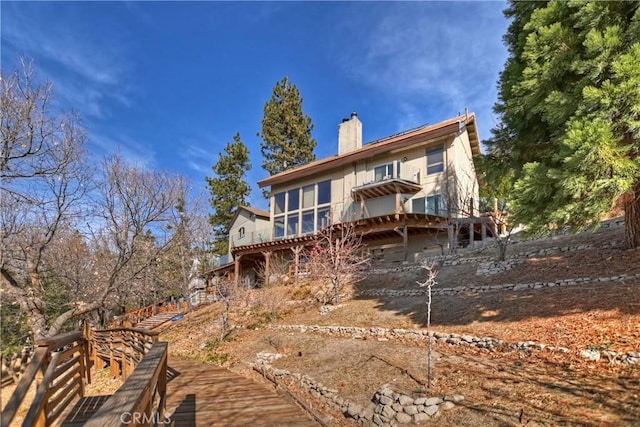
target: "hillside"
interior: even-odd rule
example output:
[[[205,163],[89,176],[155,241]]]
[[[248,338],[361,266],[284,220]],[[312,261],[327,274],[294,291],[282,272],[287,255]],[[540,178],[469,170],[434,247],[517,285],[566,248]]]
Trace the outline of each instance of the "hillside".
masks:
[[[425,273],[415,266],[397,266],[372,272],[370,277],[358,284],[358,293],[327,314],[320,314],[319,306],[305,299],[308,284],[251,291],[237,305],[231,323],[239,327],[226,342],[217,343],[221,306],[216,303],[196,309],[182,320],[165,326],[160,339],[169,340],[172,357],[196,358],[209,363],[219,363],[262,382],[273,377],[331,425],[358,425],[357,421],[340,413],[365,418],[365,424],[429,420],[430,425],[638,425],[640,410],[640,251],[622,249],[622,227],[613,227],[597,231],[514,244],[509,250],[513,260],[507,267],[493,263],[494,249],[462,253],[454,259],[442,260],[433,294],[431,328],[435,331],[434,384],[428,393],[424,387],[427,377],[426,296],[416,283]],[[401,396],[447,398],[452,404],[441,403],[431,417],[418,413],[429,405],[401,404]],[[259,353],[265,375],[260,375],[250,367]],[[397,403],[382,406],[387,388],[397,394],[388,393]],[[505,271],[486,274],[491,269]]]

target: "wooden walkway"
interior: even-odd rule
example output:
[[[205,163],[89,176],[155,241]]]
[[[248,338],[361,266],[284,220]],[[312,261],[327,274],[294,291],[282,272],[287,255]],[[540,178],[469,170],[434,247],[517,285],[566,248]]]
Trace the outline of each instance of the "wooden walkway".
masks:
[[[257,383],[223,368],[194,361],[184,361],[170,358],[168,371],[167,414],[171,421],[172,426],[284,426],[319,426],[307,413],[294,404],[263,385]]]
[[[166,419],[159,424],[175,427],[214,426],[231,426],[235,427],[248,426],[319,426],[307,413],[292,402],[267,387],[218,366],[192,361],[170,359],[167,374],[168,379],[167,390]],[[62,427],[80,427],[88,421],[109,396],[89,396],[76,401],[62,418]]]
[[[135,327],[139,328],[152,330],[161,325],[169,321],[174,317],[178,316],[182,313],[174,312],[165,312],[146,319],[136,324]]]

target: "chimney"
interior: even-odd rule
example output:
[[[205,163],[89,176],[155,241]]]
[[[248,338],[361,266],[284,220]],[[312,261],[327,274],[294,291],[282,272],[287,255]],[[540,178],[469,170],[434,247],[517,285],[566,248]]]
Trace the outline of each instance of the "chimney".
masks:
[[[338,154],[341,155],[358,149],[362,147],[362,124],[358,118],[357,113],[353,112],[350,119],[343,119],[339,126],[338,137]]]

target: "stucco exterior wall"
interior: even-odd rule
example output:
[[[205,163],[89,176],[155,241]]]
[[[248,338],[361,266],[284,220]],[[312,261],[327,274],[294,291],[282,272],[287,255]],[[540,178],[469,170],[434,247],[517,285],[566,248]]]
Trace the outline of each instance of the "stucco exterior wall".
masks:
[[[462,131],[455,139],[454,144],[455,159],[454,166],[454,188],[456,188],[458,200],[467,206],[468,216],[478,215],[479,203],[479,186],[476,173],[475,166],[469,143],[468,134]],[[473,205],[473,211],[471,210],[470,205]]]
[[[255,243],[258,241],[267,241],[271,239],[270,227],[270,223],[269,219],[257,216],[243,209],[241,209],[235,220],[231,225],[229,229],[229,248]],[[244,232],[241,236],[241,229],[244,228]]]

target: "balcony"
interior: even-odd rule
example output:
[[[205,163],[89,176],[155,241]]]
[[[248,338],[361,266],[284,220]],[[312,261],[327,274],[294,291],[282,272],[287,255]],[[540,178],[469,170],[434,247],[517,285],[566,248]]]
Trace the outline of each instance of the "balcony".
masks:
[[[385,196],[401,194],[415,194],[421,190],[421,183],[420,170],[415,168],[410,167],[400,161],[396,161],[381,165],[367,171],[367,175],[370,177],[371,181],[352,189],[351,192],[353,200],[358,201],[362,201]]]

